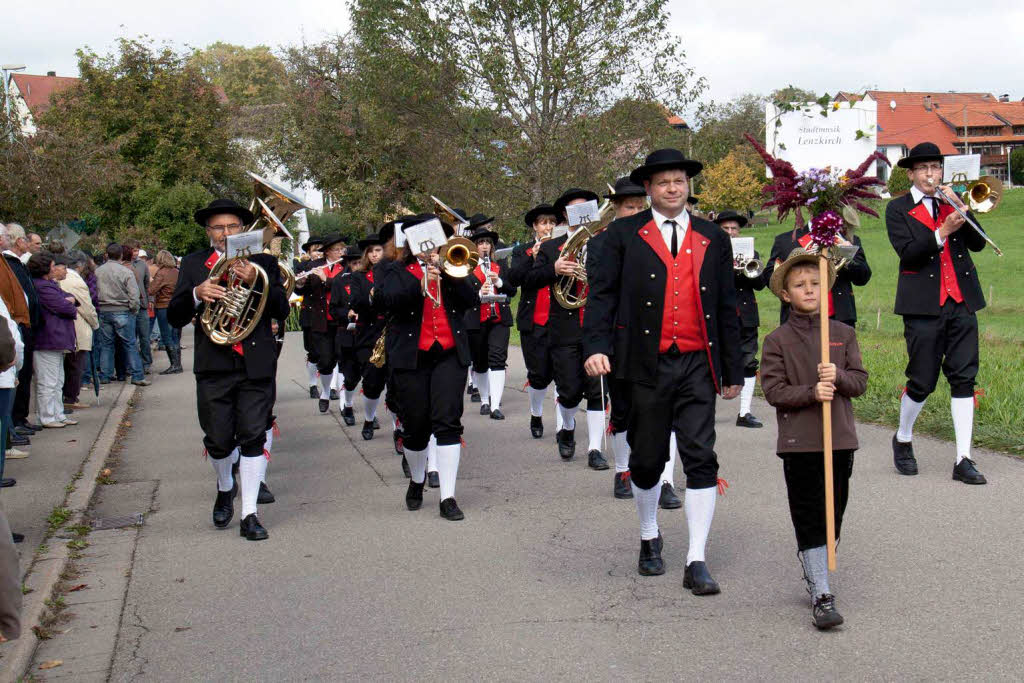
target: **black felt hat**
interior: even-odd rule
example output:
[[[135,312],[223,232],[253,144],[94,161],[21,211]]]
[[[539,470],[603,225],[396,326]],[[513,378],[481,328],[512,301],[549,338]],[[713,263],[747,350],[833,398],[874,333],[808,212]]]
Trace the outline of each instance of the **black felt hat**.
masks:
[[[587,201],[595,201],[599,200],[599,196],[595,193],[585,189],[579,188],[570,188],[563,193],[555,202],[554,207],[557,217],[564,217],[566,208],[569,202],[579,199]]]
[[[359,240],[357,244],[360,250],[365,250],[369,247],[382,245],[383,242],[378,233],[371,233],[364,238]]]
[[[687,159],[681,151],[675,149],[667,148],[656,150],[647,156],[644,164],[632,171],[629,177],[634,183],[641,184],[655,173],[668,170],[679,169],[685,171],[688,177],[693,178],[703,170],[703,164],[697,161]]]
[[[647,193],[645,189],[640,185],[632,181],[629,176],[625,176],[618,178],[615,182],[613,192],[604,195],[604,198],[612,200],[622,199],[629,197],[645,197]]]
[[[206,207],[195,212],[194,217],[195,221],[200,225],[205,227],[209,218],[215,215],[222,214],[231,214],[237,216],[246,226],[254,222],[254,215],[246,208],[229,199],[215,199]]]
[[[362,250],[357,246],[348,247],[345,254],[342,259],[347,262],[361,259],[363,254]]]
[[[302,252],[309,253],[314,245],[318,245],[322,247],[323,243],[323,239],[318,237],[312,237],[303,244],[301,246]]]
[[[323,238],[323,252],[329,250],[333,245],[344,242],[344,237],[340,234],[337,233],[328,235]]]
[[[497,232],[483,228],[478,228],[466,237],[475,242],[484,239],[490,239],[492,243],[496,245],[499,241],[499,237]]]
[[[937,145],[931,142],[922,142],[912,148],[907,156],[901,159],[897,162],[897,166],[908,169],[913,168],[914,164],[929,161],[942,161],[944,157]]]
[[[555,217],[557,221],[558,213],[554,206],[547,204],[540,204],[527,212],[525,216],[525,223],[528,228],[533,229],[535,221],[542,215],[549,215]]]
[[[747,225],[749,219],[733,210],[724,210],[716,216],[713,222],[719,225],[727,221],[734,221],[738,223],[741,228]]]
[[[468,219],[469,221],[468,230],[474,230],[481,226],[494,222],[494,217],[481,213],[476,213]]]

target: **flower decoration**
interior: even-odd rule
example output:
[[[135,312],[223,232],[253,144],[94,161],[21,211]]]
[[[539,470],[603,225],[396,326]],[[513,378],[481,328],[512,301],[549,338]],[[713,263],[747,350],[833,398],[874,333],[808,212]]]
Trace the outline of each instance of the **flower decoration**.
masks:
[[[838,237],[842,230],[844,223],[843,219],[839,214],[832,210],[828,210],[811,218],[809,231],[811,236],[811,241],[817,246],[819,251],[830,248],[836,244]]]

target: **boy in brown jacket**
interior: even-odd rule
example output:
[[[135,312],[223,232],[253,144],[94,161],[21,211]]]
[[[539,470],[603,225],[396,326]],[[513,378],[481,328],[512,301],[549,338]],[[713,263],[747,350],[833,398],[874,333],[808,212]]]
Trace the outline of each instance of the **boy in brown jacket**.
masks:
[[[762,387],[768,403],[776,407],[778,427],[777,454],[782,458],[790,510],[807,587],[812,599],[812,622],[822,631],[843,623],[828,584],[826,540],[822,402],[831,401],[836,539],[838,540],[847,501],[855,451],[858,446],[851,399],[865,393],[867,380],[854,328],[837,321],[830,321],[830,364],[821,364],[819,303],[821,294],[818,257],[797,249],[773,272],[769,287],[780,299],[791,306],[791,314],[787,321],[765,338],[761,365]],[[830,268],[828,288],[835,282],[835,272]]]

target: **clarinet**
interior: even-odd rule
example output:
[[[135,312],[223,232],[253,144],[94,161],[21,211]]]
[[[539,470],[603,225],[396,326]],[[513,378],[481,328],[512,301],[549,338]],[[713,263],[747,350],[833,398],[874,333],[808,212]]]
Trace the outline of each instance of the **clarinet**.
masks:
[[[482,256],[482,269],[485,276],[485,282],[489,282],[489,274],[491,271],[491,261],[489,256]],[[492,302],[489,305],[490,310],[488,319],[495,318],[498,316],[496,308],[496,304]],[[492,291],[492,295],[497,293]]]

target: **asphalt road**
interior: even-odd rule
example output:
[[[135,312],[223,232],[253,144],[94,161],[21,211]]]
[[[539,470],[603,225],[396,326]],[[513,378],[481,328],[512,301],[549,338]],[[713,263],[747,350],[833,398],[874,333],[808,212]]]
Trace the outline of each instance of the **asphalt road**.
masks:
[[[214,530],[210,518],[216,478],[201,453],[192,375],[186,373],[147,389],[134,416],[116,476],[119,482],[155,482],[154,506],[136,548],[111,678],[115,680],[365,680],[396,679],[579,680],[668,679],[1019,679],[1024,668],[1024,592],[1017,563],[1024,550],[1021,516],[1024,461],[978,452],[977,462],[991,484],[975,488],[951,481],[953,446],[921,437],[916,443],[922,475],[911,479],[894,473],[887,429],[863,425],[833,589],[847,625],[823,634],[812,628],[788,512],[772,413],[757,401],[755,411],[769,426],[759,431],[734,427],[734,403],[720,403],[717,450],[729,489],[719,501],[708,553],[709,566],[724,592],[699,599],[681,588],[687,540],[683,510],[660,511],[667,571],[663,577],[637,576],[638,530],[634,502],[613,500],[611,471],[596,473],[586,468],[584,420],[578,425],[578,458],[566,464],[557,456],[551,400],[545,416],[549,437],[530,439],[521,354],[513,347],[502,423],[479,416],[477,404],[467,404],[465,445],[456,496],[467,520],[453,524],[437,516],[437,490],[427,489],[423,510],[404,509],[405,482],[387,428],[369,443],[340,423],[335,403],[329,416],[319,416],[305,386],[300,337],[289,334],[279,373],[278,413],[282,436],[276,441],[268,480],[279,501],[259,511],[271,539],[257,544],[239,538],[237,516],[228,530]]]

